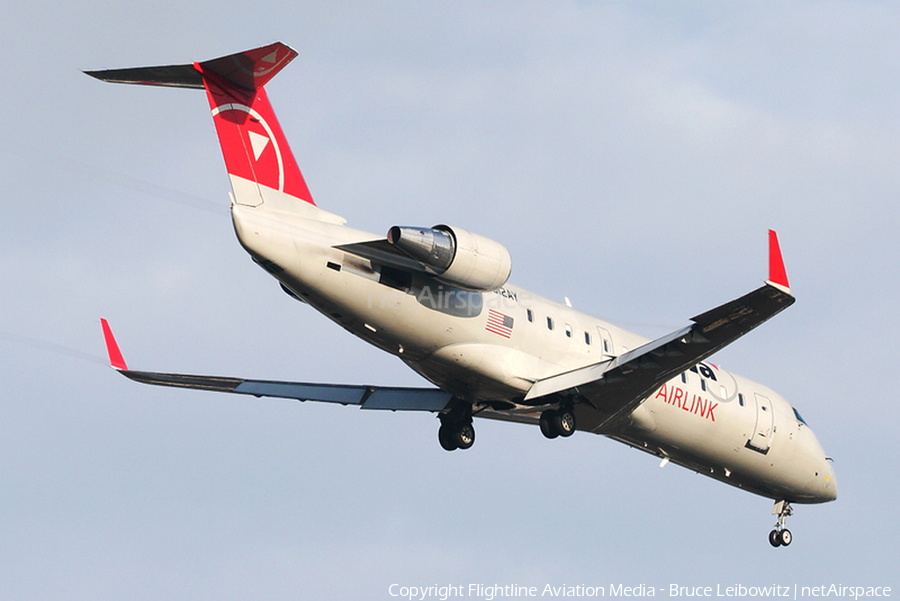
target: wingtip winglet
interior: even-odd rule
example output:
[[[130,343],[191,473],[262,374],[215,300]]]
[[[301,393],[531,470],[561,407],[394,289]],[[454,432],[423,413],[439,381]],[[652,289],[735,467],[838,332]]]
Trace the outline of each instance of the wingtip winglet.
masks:
[[[790,287],[781,251],[776,232],[773,230],[769,230],[769,282],[778,286],[790,293]]]
[[[128,369],[123,357],[109,325],[106,319],[102,318],[100,319],[110,363],[110,366],[119,371],[127,371]]]

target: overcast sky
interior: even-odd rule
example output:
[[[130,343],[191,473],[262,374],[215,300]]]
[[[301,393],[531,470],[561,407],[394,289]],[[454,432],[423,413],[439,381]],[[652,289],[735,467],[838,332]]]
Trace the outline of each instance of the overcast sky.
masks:
[[[897,587],[898,410],[890,361],[899,336],[900,158],[900,8],[889,2],[456,2],[442,9],[426,3],[274,2],[86,2],[7,2],[0,24],[3,64],[0,256],[0,600],[390,599],[389,585],[482,584],[558,585],[844,585]],[[423,386],[414,372],[287,296],[237,245],[229,219],[227,178],[202,92],[102,84],[80,70],[178,63],[214,58],[279,40],[295,48],[300,56],[266,88],[318,205],[377,235],[396,224],[452,223],[497,240],[513,253],[513,283],[653,337],[687,324],[690,317],[757,287],[766,275],[766,229],[778,230],[797,304],[714,358],[718,364],[776,389],[800,410],[835,463],[840,495],[834,504],[795,507],[790,549],[768,546],[772,503],[596,436],[547,441],[535,427],[478,421],[478,443],[466,453],[440,450],[434,415],[371,414],[348,408],[139,386],[107,368],[98,319],[109,318],[132,368],[309,381]]]

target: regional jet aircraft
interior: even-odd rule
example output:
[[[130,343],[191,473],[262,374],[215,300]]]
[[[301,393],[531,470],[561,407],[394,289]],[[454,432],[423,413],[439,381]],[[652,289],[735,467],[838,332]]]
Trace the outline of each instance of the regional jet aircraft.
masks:
[[[338,403],[368,409],[436,412],[439,419],[438,441],[445,450],[469,449],[475,441],[474,416],[537,425],[545,438],[569,437],[577,430],[603,435],[692,470],[775,501],[776,525],[768,537],[774,547],[790,545],[793,536],[784,525],[794,503],[821,503],[836,499],[835,473],[812,430],[793,407],[773,390],[724,370],[707,358],[794,303],[776,234],[769,232],[769,278],[762,286],[737,299],[695,316],[689,325],[653,341],[510,284],[511,256],[500,243],[452,225],[390,227],[385,238],[345,226],[346,220],[316,206],[268,100],[263,86],[297,55],[291,48],[278,43],[236,54],[193,64],[87,72],[109,82],[196,88],[206,92],[232,188],[231,213],[237,238],[254,262],[273,276],[288,295],[314,308],[355,335],[398,357],[435,387],[397,388],[274,381],[129,370],[106,320],[101,323],[112,367],[127,377],[142,383],[242,394]]]

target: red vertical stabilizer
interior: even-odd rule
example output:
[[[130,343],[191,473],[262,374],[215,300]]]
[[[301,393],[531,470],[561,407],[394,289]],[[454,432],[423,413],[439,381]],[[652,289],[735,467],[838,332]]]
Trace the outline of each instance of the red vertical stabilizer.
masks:
[[[270,200],[277,208],[289,208],[295,199],[314,205],[313,200],[264,91],[263,86],[298,54],[280,41],[267,46],[199,63],[96,71],[86,71],[88,75],[107,82],[202,89],[206,90],[236,202],[240,204],[256,206]]]
[[[315,204],[262,86],[298,54],[280,42],[265,47],[193,65],[202,76],[228,172],[232,177],[236,203],[257,205],[265,201],[269,191],[274,190],[309,203]],[[258,198],[251,192],[252,187],[241,186],[241,180],[257,183]]]

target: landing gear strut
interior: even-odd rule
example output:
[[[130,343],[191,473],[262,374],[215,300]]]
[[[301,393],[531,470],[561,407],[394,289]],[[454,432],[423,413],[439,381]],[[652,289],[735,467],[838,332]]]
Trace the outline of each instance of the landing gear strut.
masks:
[[[543,435],[548,439],[552,439],[558,436],[567,437],[575,433],[576,425],[576,421],[574,411],[569,407],[561,407],[558,409],[549,409],[544,411],[540,417],[540,428]]]
[[[793,514],[792,508],[789,502],[782,500],[775,503],[772,513],[778,516],[777,522],[775,528],[769,534],[769,542],[773,547],[786,546],[790,545],[792,541],[792,534],[785,526],[786,518]]]

